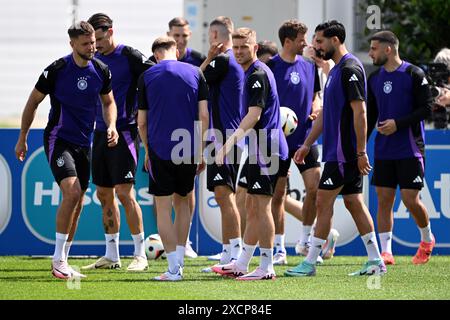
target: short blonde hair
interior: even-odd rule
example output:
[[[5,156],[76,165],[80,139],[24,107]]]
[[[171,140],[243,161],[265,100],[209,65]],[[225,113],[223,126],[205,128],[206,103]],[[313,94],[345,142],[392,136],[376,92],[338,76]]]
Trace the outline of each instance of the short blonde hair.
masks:
[[[256,37],[256,31],[249,28],[243,27],[244,28],[239,28],[234,31],[232,35],[232,39],[245,39],[249,40],[249,42],[257,44]]]

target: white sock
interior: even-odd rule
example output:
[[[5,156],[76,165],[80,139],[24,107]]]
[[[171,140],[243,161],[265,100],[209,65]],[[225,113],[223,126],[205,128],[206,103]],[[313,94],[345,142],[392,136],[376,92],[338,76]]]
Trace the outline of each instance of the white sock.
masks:
[[[431,227],[430,222],[426,227],[422,228],[419,228],[421,235],[421,241],[428,242],[432,242],[432,238]]]
[[[379,233],[379,236],[381,248],[381,252],[386,252],[392,254],[392,232],[386,232],[382,233]]]
[[[118,262],[119,260],[119,233],[114,233],[116,234],[105,234],[106,244],[106,250],[105,257],[110,260],[114,262]]]
[[[260,268],[265,271],[267,272],[268,271],[272,272],[274,271],[273,264],[273,248],[260,248]]]
[[[256,248],[256,245],[248,245],[244,243],[243,244],[242,251],[238,258],[236,262],[236,264],[242,268],[246,268],[248,269],[249,264],[253,256],[254,252]]]
[[[146,257],[145,252],[144,239],[144,232],[137,234],[132,236],[134,244],[134,256],[137,256]]]
[[[219,264],[227,264],[230,262],[231,258],[231,245],[229,244],[223,244],[222,247],[223,247],[221,255],[221,258]]]
[[[303,225],[303,228],[301,238],[301,245],[303,246],[307,246],[309,245],[311,240],[310,239],[312,235],[311,233],[312,229],[312,226]]]
[[[231,239],[230,240],[230,253],[231,259],[237,260],[242,250],[242,241],[240,237],[239,238]]]
[[[66,234],[56,233],[55,242],[55,249],[53,257],[53,261],[57,261],[57,262],[66,260],[64,250],[65,252],[65,245],[67,241],[68,237],[68,234]]]
[[[67,241],[64,248],[65,255],[65,259],[67,262],[69,254],[72,243],[72,241],[69,242]]]
[[[368,260],[371,261],[377,259],[381,259],[381,257],[378,246],[376,237],[375,232],[371,232],[367,234],[362,236],[361,237],[363,242],[366,248],[366,249],[368,256]]]
[[[276,253],[283,252],[281,253],[286,253],[285,244],[285,234],[275,234],[275,244],[274,242],[276,249]]]
[[[184,259],[186,248],[183,246],[177,245],[176,248],[176,254],[178,262],[179,265],[183,267],[184,265]]]
[[[312,236],[311,239],[311,246],[310,246],[308,254],[305,260],[309,263],[315,265],[317,261],[318,255],[319,257],[321,250],[322,252],[322,248],[326,241],[326,239],[322,239]]]
[[[168,268],[170,273],[174,274],[178,272],[180,266],[178,260],[177,253],[176,251],[172,251],[172,252],[166,254],[168,262]]]

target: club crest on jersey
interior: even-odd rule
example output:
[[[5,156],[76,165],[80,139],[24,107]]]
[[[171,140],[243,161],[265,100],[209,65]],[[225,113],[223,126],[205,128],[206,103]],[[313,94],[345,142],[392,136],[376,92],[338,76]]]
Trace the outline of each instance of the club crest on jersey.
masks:
[[[297,85],[300,81],[299,73],[297,72],[294,72],[290,73],[290,80],[293,84]]]
[[[78,78],[78,80],[77,85],[78,89],[83,91],[84,90],[88,87],[87,78],[83,77],[82,77]]]
[[[63,166],[65,162],[64,163],[64,159],[63,157],[59,157],[56,161],[58,167],[62,167]]]
[[[392,90],[392,82],[390,81],[386,81],[385,83],[384,81],[384,85],[383,89],[384,93],[389,94]]]

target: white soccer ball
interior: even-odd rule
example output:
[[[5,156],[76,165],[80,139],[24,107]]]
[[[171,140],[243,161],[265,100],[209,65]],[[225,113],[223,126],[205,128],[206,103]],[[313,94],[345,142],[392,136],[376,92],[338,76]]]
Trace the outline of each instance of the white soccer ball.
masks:
[[[145,250],[147,257],[147,259],[151,260],[155,260],[159,258],[164,258],[164,247],[160,237],[159,234],[152,234],[145,239]]]
[[[281,126],[284,133],[286,137],[292,134],[296,129],[298,124],[298,120],[297,116],[293,110],[287,107],[280,107],[280,114]]]

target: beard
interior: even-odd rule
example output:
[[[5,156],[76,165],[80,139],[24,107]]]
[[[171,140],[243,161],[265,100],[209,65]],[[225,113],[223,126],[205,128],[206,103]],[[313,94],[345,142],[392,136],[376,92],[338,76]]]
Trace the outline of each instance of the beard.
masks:
[[[336,50],[334,49],[336,48],[332,47],[328,51],[321,53],[322,56],[324,60],[330,60],[333,56],[334,55]]]
[[[378,57],[380,58],[376,59],[373,60],[373,64],[376,66],[380,66],[384,65],[387,61],[388,60],[386,56],[382,56],[384,57]]]
[[[83,59],[87,61],[89,61],[93,59],[94,55],[94,53],[82,54],[81,53],[77,51],[77,54]]]

